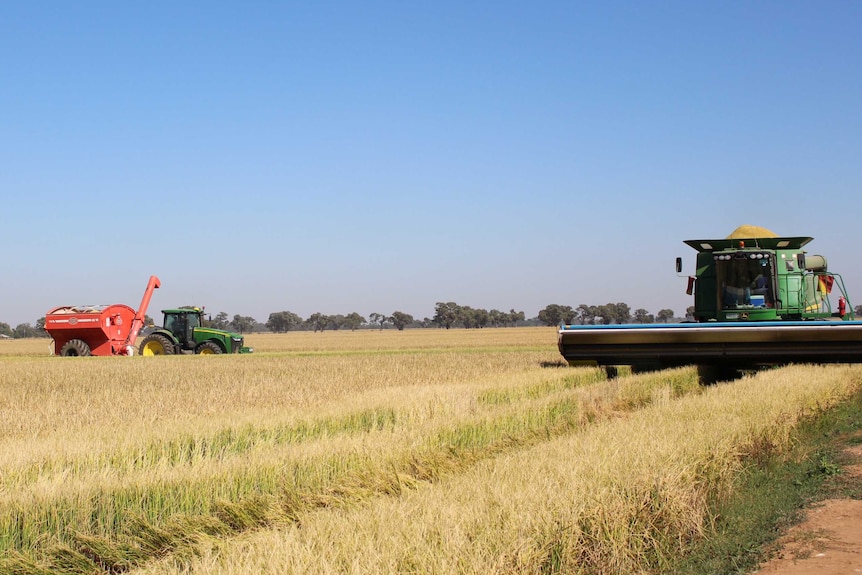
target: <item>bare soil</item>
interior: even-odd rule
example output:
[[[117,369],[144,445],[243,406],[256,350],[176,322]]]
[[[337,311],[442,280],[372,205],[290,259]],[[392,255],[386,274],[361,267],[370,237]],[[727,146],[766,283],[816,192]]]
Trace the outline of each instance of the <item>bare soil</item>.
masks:
[[[790,529],[779,541],[779,551],[774,558],[760,566],[757,574],[810,575],[862,574],[862,501],[848,498],[825,500],[808,509],[802,522]],[[847,449],[851,464],[841,468],[841,481],[857,484],[862,481],[862,445],[856,445]]]

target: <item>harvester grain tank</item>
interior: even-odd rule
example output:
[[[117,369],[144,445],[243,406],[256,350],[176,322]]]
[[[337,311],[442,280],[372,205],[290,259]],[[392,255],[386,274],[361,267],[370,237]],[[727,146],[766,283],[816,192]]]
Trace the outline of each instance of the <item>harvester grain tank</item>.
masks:
[[[125,304],[62,306],[54,308],[46,314],[45,329],[54,340],[54,353],[61,356],[88,356],[133,355],[135,341],[144,323],[148,306],[154,290],[160,287],[160,280],[155,276],[151,276],[137,312]]]
[[[725,239],[689,240],[684,242],[697,251],[696,273],[688,278],[687,293],[694,296],[693,320],[677,324],[561,325],[558,337],[559,351],[571,365],[629,365],[636,369],[656,369],[693,364],[709,369],[732,371],[791,363],[862,363],[862,321],[855,321],[852,306],[841,276],[827,268],[826,257],[810,255],[803,249],[813,239],[809,237],[779,237],[765,229],[752,226],[742,226]],[[682,259],[677,257],[677,273],[682,271]],[[838,295],[835,307],[830,296]]]

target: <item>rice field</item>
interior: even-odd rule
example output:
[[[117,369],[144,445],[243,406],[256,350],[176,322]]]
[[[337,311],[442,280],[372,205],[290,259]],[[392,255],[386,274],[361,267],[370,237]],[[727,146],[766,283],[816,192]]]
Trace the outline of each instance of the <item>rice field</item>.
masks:
[[[0,342],[0,573],[616,573],[659,572],[705,532],[711,521],[708,501],[732,494],[734,479],[753,454],[785,451],[799,422],[847,399],[862,387],[862,370],[856,366],[794,367],[764,372],[737,382],[702,388],[692,367],[607,379],[601,369],[563,367],[553,327],[497,329],[330,332],[248,336],[254,355],[105,358],[49,357],[47,340]]]

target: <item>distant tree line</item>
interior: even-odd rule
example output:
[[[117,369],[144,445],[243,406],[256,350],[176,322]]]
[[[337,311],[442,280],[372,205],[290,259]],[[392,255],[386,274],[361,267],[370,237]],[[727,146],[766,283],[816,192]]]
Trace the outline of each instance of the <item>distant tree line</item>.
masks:
[[[347,329],[351,330],[364,329],[390,329],[403,330],[407,328],[450,328],[454,327],[471,328],[515,326],[526,321],[524,312],[477,309],[452,302],[437,302],[434,317],[418,320],[410,314],[400,311],[395,311],[390,314],[375,312],[370,314],[367,318],[355,312],[345,315],[330,315],[315,313],[305,319],[290,311],[272,312],[263,327],[275,333],[304,330],[317,331]],[[237,323],[238,316],[234,316],[234,321],[228,322],[225,313],[221,318],[217,316],[212,323],[217,328],[220,320],[225,329],[238,329],[242,325]]]
[[[454,302],[438,302],[435,307],[435,314],[433,318],[425,321],[427,327],[435,327],[449,329],[453,327],[473,328],[496,327],[509,327],[518,325],[525,321],[525,315],[523,311],[516,311],[512,309],[508,312],[493,309],[489,311],[484,309],[467,306],[462,306]]]
[[[669,309],[662,309],[654,315],[642,308],[632,311],[629,305],[622,303],[610,303],[597,306],[582,304],[575,308],[568,305],[550,304],[539,312],[537,318],[526,318],[524,312],[513,310],[503,312],[495,309],[489,310],[460,305],[454,302],[436,302],[434,317],[418,320],[408,313],[395,311],[390,314],[372,313],[366,318],[358,313],[328,315],[317,312],[304,319],[295,313],[288,311],[272,312],[265,323],[260,323],[253,317],[236,314],[231,318],[226,312],[220,312],[206,322],[209,327],[242,333],[271,332],[373,329],[438,328],[446,329],[459,328],[509,327],[513,326],[578,324],[666,323],[674,320],[674,312]],[[36,321],[35,327],[26,322],[13,328],[8,324],[0,321],[0,337],[17,338],[47,337],[44,315]],[[857,305],[854,310],[857,317],[862,317],[862,305]],[[690,305],[686,311],[686,318],[693,317],[694,308]],[[153,320],[147,315],[145,325],[153,325]]]
[[[654,315],[642,308],[637,309],[633,312],[628,304],[622,303],[609,303],[604,305],[590,305],[582,304],[575,308],[567,305],[553,304],[547,306],[538,313],[538,320],[544,325],[580,324],[584,325],[597,324],[606,325],[610,324],[645,323],[666,323],[674,319],[674,312],[669,309],[663,309]]]
[[[19,324],[15,328],[11,328],[9,324],[0,322],[0,336],[4,336],[10,338],[24,338],[47,337],[48,333],[44,330],[45,322],[45,317],[41,317],[36,321],[36,325],[32,326],[28,323]]]

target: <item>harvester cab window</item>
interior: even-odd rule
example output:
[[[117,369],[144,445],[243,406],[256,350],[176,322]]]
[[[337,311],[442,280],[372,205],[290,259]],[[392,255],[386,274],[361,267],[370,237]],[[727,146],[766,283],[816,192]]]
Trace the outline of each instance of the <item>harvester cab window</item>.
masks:
[[[773,259],[769,253],[751,252],[738,252],[730,254],[719,254],[715,256],[717,280],[721,289],[718,290],[720,309],[748,309],[766,307],[774,307],[773,270]]]

